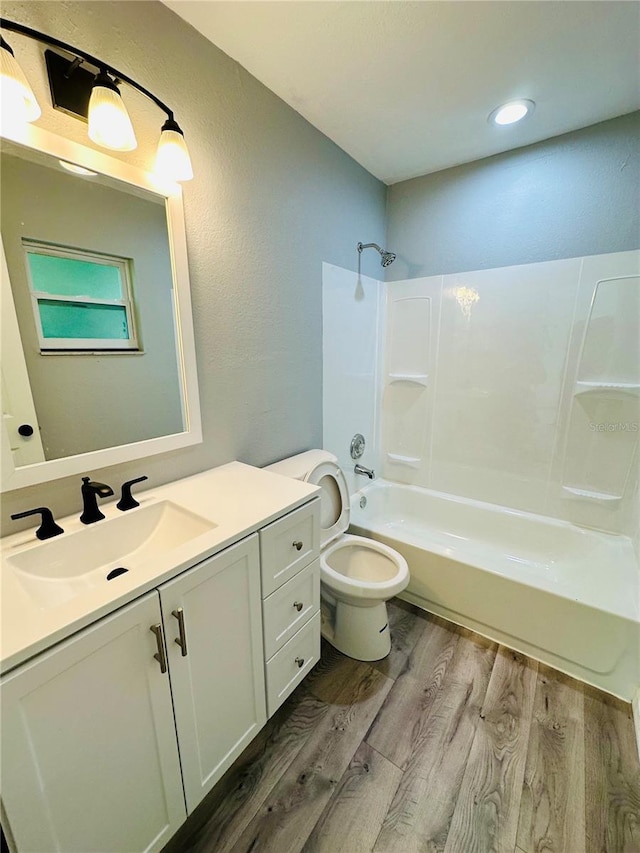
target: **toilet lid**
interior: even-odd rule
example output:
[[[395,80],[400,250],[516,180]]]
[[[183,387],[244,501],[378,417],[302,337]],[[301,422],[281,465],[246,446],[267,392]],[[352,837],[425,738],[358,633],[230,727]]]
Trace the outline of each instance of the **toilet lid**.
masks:
[[[347,531],[350,517],[350,505],[348,488],[343,472],[336,463],[328,461],[321,463],[313,468],[305,478],[306,481],[321,488],[321,548]]]

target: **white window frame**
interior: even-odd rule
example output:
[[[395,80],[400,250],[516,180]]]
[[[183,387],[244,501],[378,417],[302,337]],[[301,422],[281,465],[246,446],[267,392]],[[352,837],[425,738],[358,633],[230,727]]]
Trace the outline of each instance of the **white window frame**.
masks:
[[[135,318],[131,276],[130,259],[106,255],[95,252],[44,243],[34,240],[22,239],[34,318],[41,352],[56,351],[79,352],[85,351],[110,353],[139,351]],[[118,300],[99,299],[88,296],[71,296],[36,290],[32,278],[28,254],[30,253],[83,261],[118,268],[122,285],[123,298]],[[96,305],[121,307],[125,309],[129,335],[128,339],[53,338],[44,336],[38,302],[41,300],[73,303],[79,305]]]

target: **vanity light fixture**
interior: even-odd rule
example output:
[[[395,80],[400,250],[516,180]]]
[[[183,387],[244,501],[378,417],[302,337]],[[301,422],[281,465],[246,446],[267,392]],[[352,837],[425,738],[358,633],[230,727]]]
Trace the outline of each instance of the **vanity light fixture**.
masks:
[[[97,144],[110,149],[122,151],[131,151],[137,147],[137,142],[132,124],[118,87],[115,82],[103,67],[95,79],[92,87],[88,111],[88,134],[90,139]]]
[[[2,103],[2,125],[5,126],[5,122],[14,123],[34,122],[41,116],[41,109],[29,84],[19,64],[15,58],[13,50],[4,38],[0,36],[0,69],[1,81],[0,96]]]
[[[151,92],[126,75],[93,56],[73,46],[24,25],[0,17],[0,27],[28,37],[57,50],[46,50],[45,55],[53,106],[88,123],[88,134],[91,140],[102,147],[123,151],[133,150],[137,144],[134,130],[119,89],[122,82],[140,92],[155,103],[167,116],[162,126],[156,159],[156,170],[165,180],[188,181],[194,176],[183,132],[175,120],[173,111]],[[26,78],[6,41],[2,38],[1,48],[2,102],[2,120],[13,123],[37,120],[41,111]],[[68,58],[55,51],[62,51],[73,58]],[[93,70],[79,66],[86,62]]]
[[[520,121],[533,112],[535,108],[535,102],[528,99],[521,99],[508,102],[498,107],[491,112],[488,117],[488,121],[493,124],[499,126],[505,126],[513,124]]]
[[[173,119],[169,117],[162,127],[156,158],[156,173],[161,174],[173,174],[176,181],[186,181],[193,178],[193,172],[190,158],[182,130]]]

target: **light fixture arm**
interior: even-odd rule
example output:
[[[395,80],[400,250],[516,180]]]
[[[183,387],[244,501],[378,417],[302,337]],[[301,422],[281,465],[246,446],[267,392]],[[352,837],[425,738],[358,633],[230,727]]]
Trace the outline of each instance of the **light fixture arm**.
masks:
[[[12,56],[14,56],[14,52],[10,45],[8,44],[4,38],[0,34],[0,47],[1,47],[7,50],[11,55]]]
[[[0,28],[27,36],[43,44],[63,50],[86,61],[97,68],[100,72],[105,71],[114,77],[139,91],[152,101],[162,110],[166,113],[169,120],[174,120],[173,111],[162,101],[147,89],[125,74],[92,55],[69,44],[27,26],[9,20],[0,16]]]

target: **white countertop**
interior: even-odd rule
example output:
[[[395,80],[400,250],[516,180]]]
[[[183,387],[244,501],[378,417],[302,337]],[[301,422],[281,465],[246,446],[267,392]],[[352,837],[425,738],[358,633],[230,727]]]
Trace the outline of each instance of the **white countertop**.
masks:
[[[91,589],[62,604],[48,607],[39,606],[23,587],[12,568],[4,562],[12,556],[30,549],[47,548],[35,536],[35,528],[1,539],[2,574],[0,578],[0,669],[3,673],[100,618],[105,616],[201,561],[227,547],[319,494],[317,487],[238,462],[231,463],[157,488],[134,492],[141,508],[159,501],[169,501],[215,524],[213,529],[182,545],[169,551],[150,565],[145,565],[97,588]],[[80,508],[80,487],[78,493],[78,514],[57,520],[66,533],[49,541],[61,540],[64,536],[88,530],[96,525],[85,526],[79,520]],[[95,524],[107,524],[109,519],[124,515],[116,508],[117,494],[108,502],[98,502],[106,519]],[[133,509],[125,514],[132,517],[139,510]]]

